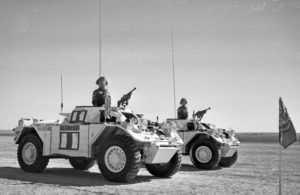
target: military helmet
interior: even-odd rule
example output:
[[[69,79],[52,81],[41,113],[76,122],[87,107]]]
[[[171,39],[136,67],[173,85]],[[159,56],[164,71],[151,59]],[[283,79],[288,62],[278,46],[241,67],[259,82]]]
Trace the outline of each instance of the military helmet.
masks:
[[[184,101],[187,105],[187,101],[186,98],[181,98],[180,103],[181,104],[183,104]]]
[[[98,86],[100,82],[105,82],[105,85],[108,85],[108,83],[105,77],[103,76],[99,77],[96,81],[96,83]]]

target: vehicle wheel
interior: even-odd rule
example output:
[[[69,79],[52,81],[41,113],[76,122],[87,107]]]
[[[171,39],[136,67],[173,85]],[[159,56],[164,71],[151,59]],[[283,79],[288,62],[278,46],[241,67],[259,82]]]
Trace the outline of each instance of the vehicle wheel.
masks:
[[[229,167],[233,165],[237,160],[238,156],[238,152],[237,151],[232,155],[234,156],[229,157],[225,157],[221,158],[220,163],[219,161],[219,166],[224,167]]]
[[[195,166],[200,169],[205,169],[207,170],[215,168],[218,164],[220,160],[221,156],[221,152],[220,150],[215,143],[214,143],[207,140],[203,141],[196,141],[192,146],[190,150],[190,158],[192,162],[194,165]]]
[[[42,143],[38,137],[34,135],[25,135],[27,136],[23,137],[18,147],[17,156],[19,164],[22,169],[27,172],[42,172],[46,167],[49,161],[49,159],[45,157],[43,157],[43,148]]]
[[[88,170],[90,168],[94,165],[94,160],[86,158],[70,158],[69,161],[72,167],[79,170]]]
[[[181,165],[181,153],[179,150],[178,152],[174,154],[174,155],[168,163],[158,164],[147,164],[145,165],[147,170],[153,175],[159,177],[170,177],[176,173],[180,169]]]
[[[102,144],[100,146],[98,160],[98,165],[101,172],[103,176],[109,180],[117,182],[126,182],[131,180],[135,178],[139,170],[141,162],[141,155],[136,145],[130,137],[122,135],[114,135],[111,139],[107,140]]]

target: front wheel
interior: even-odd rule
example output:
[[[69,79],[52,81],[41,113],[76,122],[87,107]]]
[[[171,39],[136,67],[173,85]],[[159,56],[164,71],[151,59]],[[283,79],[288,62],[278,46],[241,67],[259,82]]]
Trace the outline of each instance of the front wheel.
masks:
[[[88,170],[90,168],[94,165],[94,161],[92,159],[84,158],[70,158],[69,161],[72,167],[79,170]]]
[[[42,172],[46,167],[49,161],[49,159],[45,157],[44,158],[42,153],[43,149],[42,143],[38,137],[34,135],[25,135],[27,136],[23,137],[18,147],[17,156],[19,164],[22,169],[27,172]]]
[[[153,175],[159,177],[170,177],[176,173],[180,169],[181,165],[181,152],[179,151],[177,151],[168,163],[158,164],[147,164],[145,165],[147,170]]]
[[[234,156],[229,157],[225,157],[221,158],[220,163],[219,161],[219,166],[224,167],[229,167],[233,165],[237,160],[238,156],[238,152],[237,151],[232,155]]]
[[[200,169],[204,169],[209,170],[215,168],[218,164],[220,160],[221,156],[221,152],[217,145],[214,143],[208,140],[197,140],[192,146],[190,150],[190,158],[195,167],[199,168]]]
[[[117,182],[126,182],[131,180],[136,177],[140,167],[141,161],[141,155],[136,145],[130,137],[122,135],[114,135],[111,139],[107,140],[102,144],[100,146],[98,160],[98,165],[101,172],[103,176],[109,180]]]

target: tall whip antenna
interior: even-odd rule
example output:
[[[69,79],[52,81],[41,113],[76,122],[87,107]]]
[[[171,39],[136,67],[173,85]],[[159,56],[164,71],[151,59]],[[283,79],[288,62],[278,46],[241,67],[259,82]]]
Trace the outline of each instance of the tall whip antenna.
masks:
[[[101,71],[101,55],[102,51],[101,44],[101,28],[102,30],[101,25],[101,13],[102,15],[101,10],[101,0],[99,0],[99,76],[103,75],[101,73],[102,69]]]
[[[171,11],[171,8],[168,0],[166,0],[168,9],[168,17],[170,24],[171,43],[172,55],[172,65],[173,81],[173,93],[174,109],[174,114],[175,118],[177,117],[176,108],[176,89],[175,72],[175,68],[174,51],[174,40],[173,23]]]
[[[63,87],[62,74],[61,77],[61,112],[63,112]]]

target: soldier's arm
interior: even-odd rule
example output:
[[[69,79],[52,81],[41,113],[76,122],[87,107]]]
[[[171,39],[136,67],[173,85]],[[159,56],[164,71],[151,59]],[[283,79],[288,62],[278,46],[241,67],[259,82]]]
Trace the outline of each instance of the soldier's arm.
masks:
[[[181,113],[182,111],[182,107],[180,107],[177,109],[177,113]]]
[[[93,92],[92,102],[93,106],[96,106],[97,105],[97,101],[98,97],[97,99],[98,94],[96,90]]]

